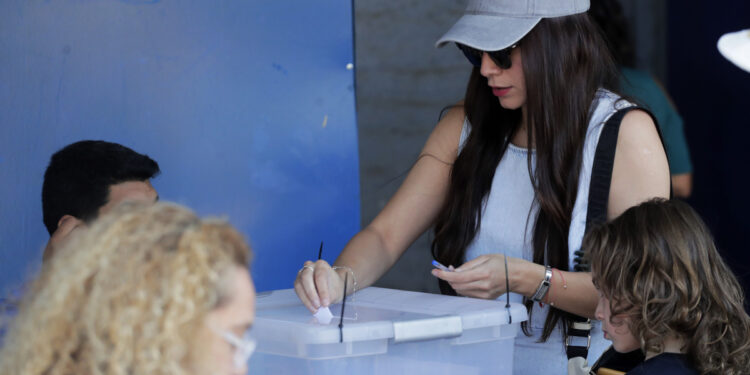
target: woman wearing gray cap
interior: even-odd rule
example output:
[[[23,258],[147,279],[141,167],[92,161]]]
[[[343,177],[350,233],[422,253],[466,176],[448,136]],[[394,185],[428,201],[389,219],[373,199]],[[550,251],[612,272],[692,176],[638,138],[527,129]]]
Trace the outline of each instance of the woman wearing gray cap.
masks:
[[[598,296],[588,272],[569,272],[575,265],[574,252],[580,249],[591,206],[603,210],[602,220],[615,218],[626,209],[652,197],[670,197],[670,176],[666,157],[653,118],[609,90],[617,80],[616,69],[604,42],[585,13],[589,6],[589,0],[471,0],[464,15],[438,42],[438,46],[455,43],[474,66],[464,99],[439,122],[402,186],[372,223],[353,237],[336,261],[334,270],[324,261],[306,262],[295,280],[296,293],[311,311],[341,299],[345,272],[353,271],[360,288],[373,284],[423,232],[434,225],[433,256],[451,269],[433,271],[444,291],[477,298],[495,299],[509,291],[514,302],[526,301],[532,317],[517,340],[514,355],[514,373],[563,373],[567,362],[564,340],[570,343],[568,354],[584,355],[587,344],[585,324],[574,323],[569,314],[593,318]],[[603,187],[592,182],[593,164],[604,125],[611,118],[617,119],[613,141],[598,148],[613,155]],[[590,337],[592,358],[597,358],[607,347],[596,324]],[[590,185],[604,192],[603,203],[589,205]],[[504,261],[508,261],[509,290],[506,289]]]

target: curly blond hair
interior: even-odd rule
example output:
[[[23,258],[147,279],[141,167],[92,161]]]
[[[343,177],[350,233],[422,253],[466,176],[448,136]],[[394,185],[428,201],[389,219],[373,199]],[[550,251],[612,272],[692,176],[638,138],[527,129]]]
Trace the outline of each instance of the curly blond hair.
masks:
[[[641,341],[641,350],[659,353],[663,351],[665,338],[671,334],[684,340],[687,357],[693,367],[701,374],[737,375],[750,373],[750,318],[743,308],[744,298],[741,286],[716,249],[711,234],[700,218],[687,204],[674,200],[655,199],[629,209],[612,222],[594,229],[586,236],[583,246],[591,263],[593,281],[604,295],[610,298],[611,317],[626,315],[631,333]]]
[[[21,302],[18,316],[11,324],[0,353],[0,374],[51,375],[76,375],[185,374],[184,366],[191,349],[192,333],[208,312],[221,303],[225,293],[222,280],[229,268],[238,265],[244,267],[249,263],[250,251],[242,236],[226,222],[212,219],[202,220],[186,208],[169,203],[158,203],[150,206],[124,205],[98,220],[87,230],[71,239],[43,269]]]

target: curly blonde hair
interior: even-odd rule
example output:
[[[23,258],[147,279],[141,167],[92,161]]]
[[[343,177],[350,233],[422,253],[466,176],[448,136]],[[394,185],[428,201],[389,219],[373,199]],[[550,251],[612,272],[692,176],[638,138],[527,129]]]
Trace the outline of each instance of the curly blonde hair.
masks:
[[[158,203],[150,206],[124,205],[98,220],[87,230],[71,239],[43,269],[20,304],[18,317],[11,324],[0,353],[0,374],[53,375],[73,375],[185,374],[184,364],[193,347],[190,343],[193,333],[206,314],[221,303],[226,292],[222,280],[232,266],[247,267],[251,252],[242,236],[226,222],[212,219],[202,220],[186,208],[169,203]]]
[[[612,317],[623,314],[629,318],[628,325],[632,334],[641,341],[641,350],[662,353],[665,337],[672,334],[684,340],[687,357],[693,367],[701,374],[721,374],[730,375],[750,373],[750,318],[743,308],[744,298],[741,286],[716,249],[711,234],[701,219],[687,204],[674,200],[655,199],[629,209],[616,219],[593,230],[586,236],[583,246],[591,263],[593,281],[604,295],[609,298]]]

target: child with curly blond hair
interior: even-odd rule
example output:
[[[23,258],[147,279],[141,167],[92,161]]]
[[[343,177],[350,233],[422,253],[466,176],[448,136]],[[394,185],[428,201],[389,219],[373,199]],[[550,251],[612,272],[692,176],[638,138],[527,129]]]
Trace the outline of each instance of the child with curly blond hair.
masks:
[[[601,321],[605,337],[612,341],[614,350],[623,353],[639,349],[645,354],[645,361],[626,374],[712,374],[735,375],[750,373],[750,318],[743,308],[744,298],[741,286],[719,254],[706,226],[695,212],[684,202],[655,199],[629,209],[616,219],[593,230],[587,235],[583,246],[591,263],[592,277],[600,295],[596,316]]]

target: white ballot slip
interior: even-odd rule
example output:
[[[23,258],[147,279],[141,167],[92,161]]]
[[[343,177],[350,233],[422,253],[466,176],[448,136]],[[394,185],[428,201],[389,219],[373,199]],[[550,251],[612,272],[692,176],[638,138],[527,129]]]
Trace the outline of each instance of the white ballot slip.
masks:
[[[330,323],[334,316],[331,312],[329,307],[322,307],[318,309],[318,310],[313,316],[315,317],[320,324],[322,324],[326,325]]]

